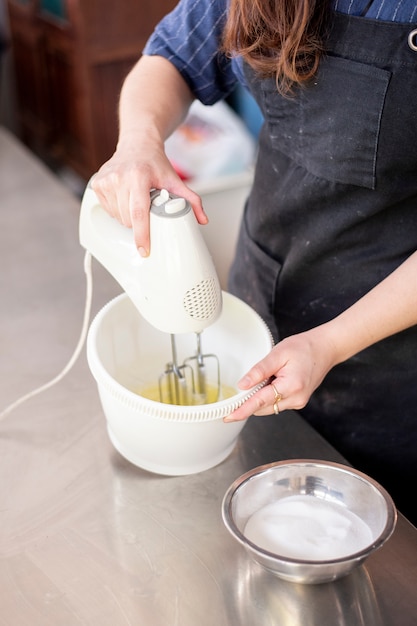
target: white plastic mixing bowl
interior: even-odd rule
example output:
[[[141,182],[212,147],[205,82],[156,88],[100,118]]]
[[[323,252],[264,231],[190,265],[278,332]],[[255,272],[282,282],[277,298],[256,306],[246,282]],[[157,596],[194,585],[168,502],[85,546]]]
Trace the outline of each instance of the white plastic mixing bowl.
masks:
[[[227,293],[223,293],[223,310],[218,320],[203,332],[203,352],[216,354],[220,364],[221,384],[236,389],[235,396],[210,404],[191,406],[178,406],[150,400],[140,395],[140,390],[158,383],[158,379],[166,364],[171,358],[170,336],[155,329],[143,319],[125,293],[110,302],[97,314],[90,327],[87,343],[87,354],[89,366],[97,383],[111,441],[120,454],[135,465],[152,472],[168,475],[181,475],[195,473],[212,467],[224,460],[232,451],[245,422],[224,423],[222,419],[246,400],[255,390],[237,392],[237,382],[250,367],[269,352],[273,344],[269,329],[255,311],[239,299]],[[195,335],[176,335],[179,362],[195,352]]]

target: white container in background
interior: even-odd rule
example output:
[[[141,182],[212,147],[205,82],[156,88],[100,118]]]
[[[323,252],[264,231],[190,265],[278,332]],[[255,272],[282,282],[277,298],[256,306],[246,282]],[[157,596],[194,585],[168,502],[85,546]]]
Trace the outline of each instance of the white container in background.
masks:
[[[227,281],[231,263],[234,257],[239,230],[244,208],[253,180],[253,171],[245,171],[237,174],[226,176],[220,176],[214,179],[190,182],[189,186],[202,197],[203,205],[209,219],[209,223],[202,227],[202,233],[212,256],[222,289],[227,290]]]

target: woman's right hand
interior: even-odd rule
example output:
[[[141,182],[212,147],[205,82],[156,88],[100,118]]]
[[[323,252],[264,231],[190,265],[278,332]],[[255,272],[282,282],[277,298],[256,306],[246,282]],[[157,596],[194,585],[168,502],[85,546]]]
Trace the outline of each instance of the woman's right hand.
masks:
[[[120,135],[115,153],[100,169],[92,179],[92,186],[105,210],[123,224],[133,228],[135,243],[141,255],[146,256],[150,253],[149,227],[150,189],[166,189],[170,192],[183,197],[189,201],[200,224],[204,224],[208,221],[198,195],[191,191],[175,172],[164,151],[164,141],[183,121],[193,100],[193,95],[185,81],[175,67],[163,57],[143,55],[126,78],[122,88],[119,107]]]
[[[91,184],[98,197],[101,204],[107,212],[125,226],[133,228],[135,242],[139,252],[143,256],[147,256],[150,251],[149,226],[150,191],[154,188],[164,188],[177,195],[182,196],[188,200],[192,206],[199,223],[203,224],[208,221],[202,207],[200,197],[188,188],[175,171],[165,154],[163,143],[158,137],[152,138],[151,133],[148,129],[145,133],[130,133],[129,137],[120,139],[116,150],[112,157],[104,164],[94,176]]]

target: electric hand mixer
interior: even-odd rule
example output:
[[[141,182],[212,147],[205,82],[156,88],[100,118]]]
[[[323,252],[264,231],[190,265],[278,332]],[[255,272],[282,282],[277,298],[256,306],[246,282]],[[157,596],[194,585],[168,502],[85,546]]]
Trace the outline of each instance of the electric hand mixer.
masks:
[[[146,259],[140,256],[135,245],[132,230],[122,225],[102,208],[90,183],[86,189],[82,200],[80,218],[80,244],[106,268],[119,283],[143,317],[157,329],[170,334],[172,357],[158,381],[160,401],[172,404],[203,404],[207,402],[206,375],[207,367],[215,371],[214,382],[216,391],[209,401],[216,402],[220,388],[220,375],[217,357],[213,354],[202,354],[201,333],[219,317],[222,307],[222,293],[214,265],[190,205],[185,199],[170,194],[165,190],[152,190],[150,197],[150,230],[151,252]],[[188,358],[180,365],[177,361],[175,334],[196,333],[196,353]]]

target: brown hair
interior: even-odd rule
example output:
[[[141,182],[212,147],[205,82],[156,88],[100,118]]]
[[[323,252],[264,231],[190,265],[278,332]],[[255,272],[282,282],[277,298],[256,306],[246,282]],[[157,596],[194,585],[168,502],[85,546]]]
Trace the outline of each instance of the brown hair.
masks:
[[[323,50],[323,41],[329,13],[329,1],[321,0],[230,0],[230,8],[224,32],[223,49],[229,55],[239,54],[257,72],[264,77],[275,76],[278,90],[283,93],[288,93],[294,83],[302,84],[312,78],[316,72]]]

